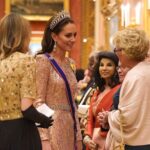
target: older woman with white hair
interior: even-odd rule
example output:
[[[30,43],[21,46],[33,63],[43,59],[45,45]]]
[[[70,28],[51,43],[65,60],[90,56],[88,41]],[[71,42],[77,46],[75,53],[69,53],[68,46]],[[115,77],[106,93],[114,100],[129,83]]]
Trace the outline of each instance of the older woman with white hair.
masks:
[[[123,67],[127,67],[132,68],[127,74],[123,82],[121,89],[118,110],[114,110],[108,113],[108,119],[110,128],[109,133],[107,136],[106,145],[105,150],[118,150],[122,149],[131,150],[150,150],[150,139],[149,135],[150,119],[150,100],[149,102],[150,94],[150,62],[144,61],[144,60],[147,55],[149,48],[149,40],[144,31],[141,30],[128,28],[117,32],[114,37],[115,52],[119,58]]]

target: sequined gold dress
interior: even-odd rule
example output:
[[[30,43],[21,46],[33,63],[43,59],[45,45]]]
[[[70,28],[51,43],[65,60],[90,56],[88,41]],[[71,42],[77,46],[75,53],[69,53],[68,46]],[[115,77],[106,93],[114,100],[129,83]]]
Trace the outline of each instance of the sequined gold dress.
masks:
[[[54,69],[45,55],[38,55],[36,59],[37,63],[37,93],[38,97],[37,99],[37,103],[41,102],[45,102],[49,107],[55,110],[54,117],[53,115],[54,121],[53,126],[48,129],[49,130],[43,129],[40,130],[40,133],[42,140],[47,140],[47,138],[50,142],[51,148],[53,150],[74,150],[74,132],[73,121],[66,93],[66,89],[64,81]],[[73,71],[70,66],[69,59],[66,59],[66,63],[62,65],[63,64],[59,64],[59,65],[64,72],[67,78],[70,85],[71,90],[73,98],[73,100],[75,95],[76,89],[76,82],[77,82]],[[76,112],[77,132],[77,141],[82,140],[77,114]],[[75,107],[75,102],[73,102],[73,103]]]
[[[8,57],[2,60],[0,60],[0,144],[0,150],[41,150],[42,148],[39,134],[37,128],[34,123],[28,120],[24,119],[21,110],[21,99],[24,98],[31,98],[35,99],[36,97],[36,91],[35,72],[36,74],[35,62],[34,58],[26,54],[21,53],[19,52],[15,52]]]

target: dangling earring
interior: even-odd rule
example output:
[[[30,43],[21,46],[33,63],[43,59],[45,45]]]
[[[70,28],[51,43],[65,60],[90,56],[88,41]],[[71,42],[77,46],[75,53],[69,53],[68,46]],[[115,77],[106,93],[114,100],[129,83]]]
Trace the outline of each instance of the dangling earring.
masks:
[[[56,41],[54,41],[53,51],[56,51]]]

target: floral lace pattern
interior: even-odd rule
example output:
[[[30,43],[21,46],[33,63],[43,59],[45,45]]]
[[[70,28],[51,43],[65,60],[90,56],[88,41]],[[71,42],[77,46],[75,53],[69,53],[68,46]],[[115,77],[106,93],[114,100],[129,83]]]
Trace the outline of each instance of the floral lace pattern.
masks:
[[[74,150],[74,136],[73,121],[70,110],[66,109],[61,109],[70,107],[68,101],[66,93],[66,89],[64,81],[54,69],[50,63],[48,59],[48,58],[43,55],[40,55],[36,57],[37,63],[37,80],[38,98],[37,96],[38,102],[41,100],[41,102],[46,102],[47,105],[51,108],[55,110],[53,126],[49,128],[48,133],[47,131],[41,132],[41,136],[43,140],[48,139],[49,139],[51,145],[51,149],[54,150],[64,150],[68,149],[70,150]],[[77,81],[76,81],[74,73],[71,68],[68,60],[65,65],[59,64],[66,76],[70,85],[71,90],[73,98],[74,100],[76,89],[76,85]],[[77,126],[78,130],[77,136],[77,140],[81,140],[82,138],[80,130],[78,118],[76,113]],[[75,103],[74,101],[74,105],[75,107]]]

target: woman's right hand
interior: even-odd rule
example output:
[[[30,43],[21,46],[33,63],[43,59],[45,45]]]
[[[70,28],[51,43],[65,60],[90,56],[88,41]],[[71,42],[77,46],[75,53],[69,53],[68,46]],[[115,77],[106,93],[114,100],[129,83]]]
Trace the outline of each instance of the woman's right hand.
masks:
[[[91,150],[95,150],[97,147],[96,143],[88,136],[85,136],[83,141],[86,146],[89,146],[87,147]]]

